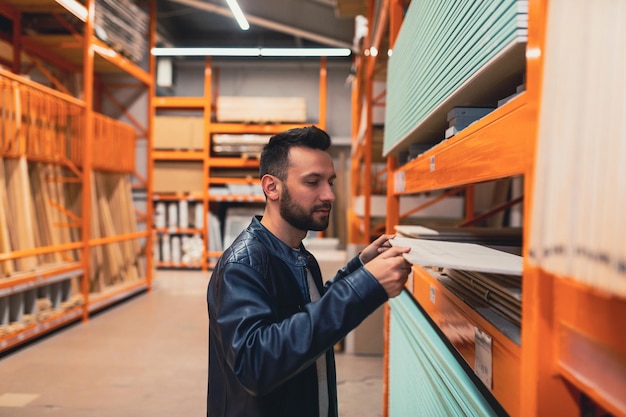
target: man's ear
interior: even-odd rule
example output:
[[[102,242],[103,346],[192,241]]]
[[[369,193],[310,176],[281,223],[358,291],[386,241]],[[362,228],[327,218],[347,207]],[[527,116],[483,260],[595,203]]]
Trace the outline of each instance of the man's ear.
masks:
[[[261,184],[264,192],[268,199],[274,201],[278,199],[280,195],[281,185],[282,185],[278,179],[272,175],[266,174],[261,179]]]

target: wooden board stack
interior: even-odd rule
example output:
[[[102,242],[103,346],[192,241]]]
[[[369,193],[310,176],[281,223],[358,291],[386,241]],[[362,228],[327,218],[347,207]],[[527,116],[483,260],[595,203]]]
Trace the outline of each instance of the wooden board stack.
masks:
[[[92,179],[92,211],[91,238],[108,237],[133,233],[137,231],[134,209],[131,196],[130,181],[127,174],[94,172]],[[142,250],[139,242],[135,240],[126,240],[119,242],[96,246],[92,248],[90,272],[90,292],[100,292],[111,286],[137,280],[144,274],[143,265],[140,258]]]
[[[22,156],[19,158],[5,158],[4,162],[6,191],[8,206],[7,214],[7,222],[12,250],[20,250],[35,249],[37,240],[37,231],[34,227],[35,223],[33,204],[31,196],[30,183],[26,158]],[[29,272],[36,269],[38,262],[37,256],[29,256],[15,259],[15,270],[21,272]]]

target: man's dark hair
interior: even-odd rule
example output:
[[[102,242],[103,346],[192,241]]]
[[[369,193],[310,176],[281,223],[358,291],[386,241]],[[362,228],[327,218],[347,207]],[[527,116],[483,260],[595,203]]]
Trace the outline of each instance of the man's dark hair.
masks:
[[[286,180],[287,172],[289,164],[289,150],[293,147],[306,147],[325,151],[330,147],[331,143],[330,137],[325,131],[314,126],[310,126],[303,128],[294,128],[277,134],[271,137],[269,141],[264,147],[260,159],[260,179],[266,174],[272,175],[282,180]]]

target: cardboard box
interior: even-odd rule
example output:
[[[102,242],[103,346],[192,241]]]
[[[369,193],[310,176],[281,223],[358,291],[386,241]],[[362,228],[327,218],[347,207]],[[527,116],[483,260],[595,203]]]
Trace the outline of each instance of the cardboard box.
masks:
[[[285,123],[306,123],[306,100],[302,97],[246,97],[218,96],[217,103],[216,117],[218,122],[247,122],[264,123],[268,122]]]
[[[155,161],[153,175],[153,191],[156,193],[201,193],[203,189],[203,178],[204,174],[203,167],[203,163],[199,161]]]
[[[204,117],[170,116],[156,116],[154,122],[153,149],[199,150],[204,149]]]

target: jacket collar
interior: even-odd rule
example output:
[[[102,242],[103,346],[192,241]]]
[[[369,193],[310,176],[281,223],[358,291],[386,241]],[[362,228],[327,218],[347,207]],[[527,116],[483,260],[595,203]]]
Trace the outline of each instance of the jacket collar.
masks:
[[[306,266],[308,262],[308,258],[312,256],[304,247],[302,243],[300,243],[300,248],[297,250],[291,247],[279,239],[264,226],[261,222],[262,216],[254,216],[247,230],[263,244],[271,254],[279,258],[285,262],[294,266]]]

